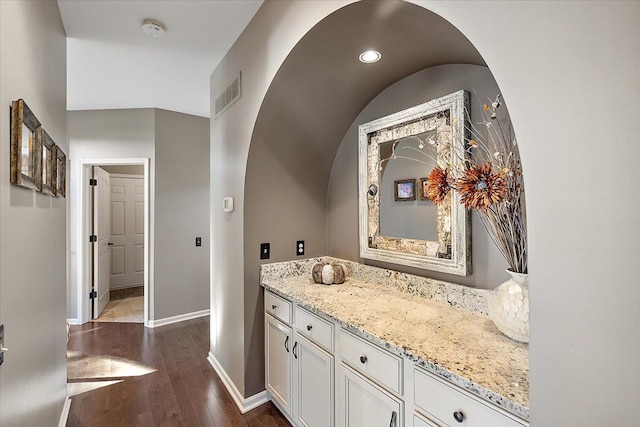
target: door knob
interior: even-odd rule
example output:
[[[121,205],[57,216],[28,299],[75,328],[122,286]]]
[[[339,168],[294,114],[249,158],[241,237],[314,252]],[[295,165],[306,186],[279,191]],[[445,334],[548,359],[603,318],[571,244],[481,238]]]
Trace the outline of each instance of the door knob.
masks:
[[[115,243],[109,242],[108,241],[108,246],[113,246],[114,244]]]

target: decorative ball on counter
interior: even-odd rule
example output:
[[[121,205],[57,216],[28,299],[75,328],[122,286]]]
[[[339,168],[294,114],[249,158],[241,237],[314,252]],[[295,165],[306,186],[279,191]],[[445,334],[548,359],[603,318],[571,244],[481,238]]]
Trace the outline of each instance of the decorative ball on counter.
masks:
[[[347,273],[346,267],[340,263],[331,264],[327,263],[318,263],[312,267],[312,276],[315,283],[331,285],[332,284],[341,284],[345,282]]]

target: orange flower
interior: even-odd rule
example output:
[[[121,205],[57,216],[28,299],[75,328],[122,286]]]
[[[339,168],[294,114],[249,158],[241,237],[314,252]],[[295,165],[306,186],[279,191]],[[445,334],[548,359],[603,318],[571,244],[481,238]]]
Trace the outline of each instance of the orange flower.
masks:
[[[427,198],[436,204],[443,202],[451,189],[449,174],[447,169],[443,169],[437,165],[431,172],[428,177],[427,190]]]
[[[502,172],[496,174],[492,173],[492,167],[490,163],[482,165],[475,165],[470,167],[465,173],[463,177],[458,180],[457,188],[461,196],[461,201],[466,208],[485,210],[491,205],[501,203],[507,196],[507,183]]]

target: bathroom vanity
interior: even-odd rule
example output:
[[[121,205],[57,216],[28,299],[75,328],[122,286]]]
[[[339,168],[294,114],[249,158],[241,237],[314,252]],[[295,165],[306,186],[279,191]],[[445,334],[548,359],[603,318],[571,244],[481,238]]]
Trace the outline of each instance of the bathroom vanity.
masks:
[[[513,341],[501,334],[487,316],[487,297],[489,292],[366,265],[326,257],[262,265],[261,284],[264,288],[265,332],[265,385],[272,400],[296,426],[362,427],[366,426],[413,427],[471,426],[486,427],[528,426],[528,346]],[[314,283],[311,276],[312,266],[319,262],[342,262],[350,272],[344,284],[328,286]]]

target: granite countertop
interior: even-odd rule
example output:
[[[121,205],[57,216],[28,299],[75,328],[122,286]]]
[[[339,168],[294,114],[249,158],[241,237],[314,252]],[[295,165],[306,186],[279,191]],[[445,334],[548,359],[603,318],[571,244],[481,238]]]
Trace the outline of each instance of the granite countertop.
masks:
[[[346,329],[396,354],[407,357],[423,368],[527,421],[529,417],[528,402],[528,346],[514,341],[502,335],[485,314],[455,307],[451,303],[439,301],[349,276],[344,284],[327,286],[313,283],[310,273],[306,274],[262,275],[261,286],[329,320],[336,322]]]

